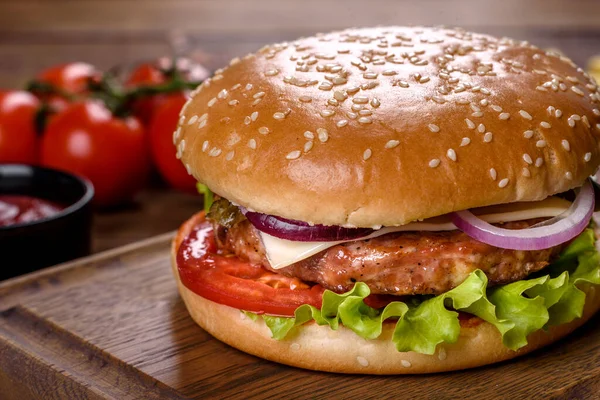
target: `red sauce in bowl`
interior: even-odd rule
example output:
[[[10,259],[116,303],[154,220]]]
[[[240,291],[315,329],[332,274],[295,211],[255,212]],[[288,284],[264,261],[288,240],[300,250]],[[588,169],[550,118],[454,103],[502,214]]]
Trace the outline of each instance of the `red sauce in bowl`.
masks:
[[[49,217],[56,214],[66,208],[59,204],[47,200],[25,195],[0,195],[0,227],[10,226],[11,225],[28,223]]]

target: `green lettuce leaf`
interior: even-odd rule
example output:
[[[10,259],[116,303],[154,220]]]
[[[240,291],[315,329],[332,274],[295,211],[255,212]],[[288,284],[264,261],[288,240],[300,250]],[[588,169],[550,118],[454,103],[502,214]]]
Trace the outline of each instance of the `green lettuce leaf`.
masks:
[[[546,329],[550,326],[569,322],[581,316],[585,300],[585,293],[576,287],[579,283],[600,284],[600,256],[595,248],[595,239],[592,229],[587,229],[564,250],[558,260],[546,269],[548,274],[488,289],[486,275],[480,270],[473,271],[463,283],[448,292],[434,297],[415,296],[409,304],[402,302],[392,302],[382,309],[375,309],[365,305],[364,300],[370,293],[368,286],[360,281],[348,292],[340,294],[325,290],[321,310],[309,305],[303,305],[297,308],[293,317],[261,316],[271,331],[274,339],[282,340],[300,325],[312,320],[321,325],[329,325],[330,329],[338,330],[340,323],[365,339],[375,339],[381,335],[384,321],[390,319],[397,321],[392,338],[398,351],[413,351],[425,354],[433,354],[440,343],[454,343],[459,339],[460,325],[457,311],[472,314],[494,325],[501,334],[504,345],[512,350],[516,350],[526,345],[529,334],[540,329]]]
[[[196,186],[197,192],[203,195],[204,210],[207,214],[208,213],[212,204],[214,200],[214,195],[212,191],[206,185],[199,182],[197,182]]]

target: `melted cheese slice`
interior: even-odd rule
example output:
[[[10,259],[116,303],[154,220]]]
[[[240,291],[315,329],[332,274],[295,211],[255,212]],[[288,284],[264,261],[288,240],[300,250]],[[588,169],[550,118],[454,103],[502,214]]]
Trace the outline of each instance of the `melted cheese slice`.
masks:
[[[554,217],[564,213],[570,206],[572,202],[556,197],[550,197],[538,202],[528,202],[505,204],[486,207],[470,210],[478,217],[489,223],[497,223],[517,221],[535,218]],[[347,240],[322,242],[305,242],[293,241],[277,238],[260,231],[260,236],[268,259],[273,269],[280,269],[302,260],[338,244],[351,241]],[[413,222],[405,225],[393,227],[386,227],[376,230],[369,235],[356,240],[361,240],[378,237],[388,233],[404,231],[448,231],[457,229],[447,214],[418,222]]]

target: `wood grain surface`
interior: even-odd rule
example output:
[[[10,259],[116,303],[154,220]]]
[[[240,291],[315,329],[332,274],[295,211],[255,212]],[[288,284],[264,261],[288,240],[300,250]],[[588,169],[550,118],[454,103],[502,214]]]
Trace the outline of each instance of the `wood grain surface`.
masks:
[[[567,338],[547,348],[524,357],[497,365],[467,371],[419,376],[350,376],[301,370],[272,363],[240,352],[212,338],[192,321],[178,295],[170,269],[169,246],[171,235],[167,234],[136,244],[113,250],[35,274],[0,283],[0,399],[115,398],[120,399],[183,398],[220,398],[237,399],[260,398],[325,398],[492,399],[598,399],[600,391],[600,320],[595,318]]]

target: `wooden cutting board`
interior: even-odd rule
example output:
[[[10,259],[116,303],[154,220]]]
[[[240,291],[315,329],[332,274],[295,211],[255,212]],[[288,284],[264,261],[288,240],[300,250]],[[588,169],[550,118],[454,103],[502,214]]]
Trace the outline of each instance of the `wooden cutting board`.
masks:
[[[463,398],[467,399],[600,398],[600,324],[598,315],[572,335],[550,347],[519,359],[493,366],[460,372],[417,376],[350,376],[301,370],[265,361],[240,352],[212,338],[192,321],[179,297],[171,273],[169,255],[169,234],[103,253],[30,275],[0,283],[0,399],[81,398],[147,399],[212,398],[242,399],[255,398],[350,398],[361,400],[371,398],[428,399]],[[17,268],[18,264],[2,264],[1,268]]]

